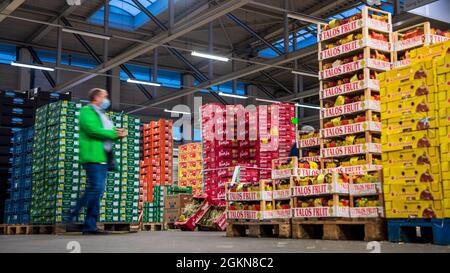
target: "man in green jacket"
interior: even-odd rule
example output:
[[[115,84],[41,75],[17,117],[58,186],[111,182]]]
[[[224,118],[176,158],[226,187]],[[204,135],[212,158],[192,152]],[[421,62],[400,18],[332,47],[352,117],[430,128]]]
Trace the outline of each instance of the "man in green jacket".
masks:
[[[106,90],[95,88],[90,91],[89,96],[91,103],[81,109],[79,118],[80,126],[79,136],[80,148],[80,163],[86,171],[87,181],[86,190],[83,197],[79,199],[71,216],[72,220],[78,215],[82,207],[86,207],[86,213],[83,230],[83,234],[88,235],[105,234],[105,232],[96,228],[100,206],[100,202],[105,190],[105,184],[108,170],[113,167],[115,161],[112,151],[113,142],[125,136],[124,130],[113,127],[112,121],[105,115],[105,111],[110,107],[110,102],[108,98],[108,94]]]

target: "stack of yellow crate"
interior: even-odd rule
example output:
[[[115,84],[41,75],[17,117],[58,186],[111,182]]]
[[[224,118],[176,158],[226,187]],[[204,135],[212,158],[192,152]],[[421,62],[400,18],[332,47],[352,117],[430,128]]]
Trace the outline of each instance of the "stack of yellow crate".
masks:
[[[446,55],[435,60],[437,77],[438,95],[439,136],[440,146],[441,167],[442,173],[441,172],[444,194],[444,217],[450,217],[450,52],[445,51]],[[449,49],[450,47],[450,43],[447,43]]]
[[[379,75],[381,87],[381,117],[383,125],[382,132],[384,176],[384,187],[386,214],[386,218],[438,218],[449,217],[450,207],[450,172],[449,168],[450,126],[450,104],[449,100],[450,88],[450,74],[444,74],[450,71],[449,56],[438,59],[436,57],[445,54],[450,46],[448,42],[415,49],[411,54],[412,58],[410,66],[389,71]]]

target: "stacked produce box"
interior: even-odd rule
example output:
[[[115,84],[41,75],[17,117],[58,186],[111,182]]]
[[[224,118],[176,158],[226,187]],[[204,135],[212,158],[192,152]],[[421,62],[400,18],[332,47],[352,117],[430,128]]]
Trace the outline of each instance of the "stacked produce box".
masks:
[[[7,191],[8,185],[8,181],[11,177],[9,171],[12,165],[12,144],[11,140],[14,132],[20,129],[32,126],[34,121],[33,114],[34,116],[34,102],[28,98],[28,92],[23,92],[0,90],[0,223],[3,223],[5,201],[8,197]]]
[[[140,186],[139,180],[140,138],[140,121],[138,118],[113,112],[108,112],[107,114],[113,122],[115,127],[125,129],[126,133],[126,137],[115,143],[113,147],[113,151],[116,161],[116,171],[109,171],[107,177],[105,193],[101,201],[100,212],[100,221],[105,222],[137,222],[139,217],[138,207]]]
[[[181,187],[191,187],[193,195],[201,195],[203,190],[202,183],[203,182],[202,175],[202,143],[191,143],[187,144],[178,146],[178,185]]]
[[[272,160],[283,155],[287,156],[295,142],[296,128],[292,121],[296,114],[295,106],[287,104],[279,104],[268,106],[259,106],[253,111],[245,111],[243,105],[238,105],[226,107],[215,104],[202,105],[202,126],[204,169],[204,192],[215,201],[219,200],[223,206],[225,198],[225,184],[230,183],[233,175],[234,167],[238,165],[245,167],[250,174],[242,177],[242,182],[257,182],[261,179],[270,179]],[[249,171],[253,167],[253,171]]]
[[[165,195],[164,204],[163,202],[164,208],[164,224],[173,224],[178,221],[183,211],[187,205],[193,202],[193,198],[192,194],[182,193],[177,193],[171,192],[171,194]]]
[[[386,218],[441,218],[450,216],[445,206],[448,199],[448,167],[449,157],[448,153],[449,125],[448,112],[448,79],[447,75],[449,64],[448,56],[436,59],[428,58],[424,60],[424,56],[430,56],[445,55],[450,47],[450,43],[446,42],[416,49],[410,53],[418,58],[411,58],[411,65],[396,69],[379,75],[382,83],[382,92],[388,94],[382,98],[383,136],[382,134],[386,208]]]
[[[35,128],[31,127],[15,131],[13,139],[13,155],[9,193],[10,198],[6,201],[5,208],[5,224],[26,224],[30,222],[31,193],[32,191],[32,152],[34,129]]]
[[[32,192],[31,215],[31,222],[34,224],[55,224],[63,221],[63,217],[69,215],[71,207],[73,206],[80,193],[85,186],[85,179],[83,182],[79,177],[85,177],[79,165],[78,119],[81,104],[66,101],[62,101],[39,107],[36,112],[36,121],[33,145]]]
[[[430,22],[425,22],[420,24],[397,30],[399,31],[394,32],[394,51],[393,68],[398,68],[412,64],[411,63],[411,58],[415,58],[412,52],[415,48],[419,48],[425,45],[436,44],[450,39],[450,31],[445,32],[435,28],[431,28]]]
[[[390,69],[392,44],[391,17],[390,13],[368,7],[364,7],[360,13],[348,18],[330,22],[330,24],[319,30],[318,38],[319,42],[319,48],[321,99],[321,134],[323,141],[321,145],[322,167],[322,174],[330,174],[336,172],[345,174],[366,175],[372,177],[381,169],[381,156],[380,88],[380,83],[376,78],[376,74]],[[359,205],[368,203],[370,198],[370,204],[377,204],[381,202],[382,195],[374,183],[368,186],[373,190],[359,193],[358,189],[352,192],[349,197],[345,197],[342,203]],[[357,208],[348,210],[348,217],[378,217],[380,213],[377,207],[363,209]],[[350,195],[348,191],[344,193],[333,193],[333,206],[337,206],[336,194]],[[350,182],[350,179],[341,179],[343,183]],[[358,197],[361,195],[371,195],[367,197]]]
[[[166,186],[154,186],[153,191],[153,195],[152,202],[145,202],[143,205],[143,223],[162,223],[166,216],[165,209],[165,200],[164,198]]]
[[[157,121],[153,121],[148,124],[144,124],[143,129],[143,134],[144,158],[141,162],[141,180],[142,202],[151,202],[153,199],[153,186],[158,185],[171,185],[173,182],[173,142],[172,133],[173,121],[161,119]]]

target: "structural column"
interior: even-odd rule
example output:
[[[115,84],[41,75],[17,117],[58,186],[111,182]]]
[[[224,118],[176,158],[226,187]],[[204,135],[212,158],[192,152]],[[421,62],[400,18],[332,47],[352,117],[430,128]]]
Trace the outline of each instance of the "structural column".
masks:
[[[29,90],[34,84],[31,83],[31,74],[33,70],[24,68],[18,68],[19,73],[18,76],[18,82],[17,89],[23,91]],[[19,60],[17,60],[21,63],[31,64],[32,63],[32,59],[31,55],[27,49],[25,48],[20,48],[19,51]]]
[[[182,103],[190,108],[191,116],[191,129],[190,127],[191,134],[191,138],[190,142],[194,140],[194,128],[199,129],[200,129],[200,121],[195,118],[201,116],[197,113],[199,113],[200,109],[197,109],[202,105],[195,105],[194,96],[195,95],[191,95],[187,96],[183,96]],[[187,86],[190,87],[195,85],[195,81],[194,77],[190,74],[184,74],[183,77],[183,86]],[[183,133],[185,129],[186,128],[183,128]],[[185,138],[184,141],[186,141]]]

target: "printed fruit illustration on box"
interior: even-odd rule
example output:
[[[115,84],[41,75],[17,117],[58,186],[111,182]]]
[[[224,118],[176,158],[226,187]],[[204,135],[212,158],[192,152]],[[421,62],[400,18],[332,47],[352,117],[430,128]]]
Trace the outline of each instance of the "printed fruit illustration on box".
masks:
[[[303,160],[301,159],[300,158],[298,167],[301,168],[308,169],[312,169],[316,170],[319,169],[319,164],[316,162]]]
[[[355,202],[355,207],[377,207],[382,206],[382,203],[379,199],[378,201],[378,197],[359,197],[361,198],[357,198],[353,201]]]
[[[335,67],[349,63],[359,61],[357,60],[362,60],[364,57],[365,56],[361,53],[355,55],[354,56],[342,59],[338,59],[331,63],[324,63],[323,66],[323,70],[329,69]]]
[[[348,207],[350,206],[350,202],[348,198],[341,197],[339,198],[339,202],[338,204],[334,204],[333,199],[332,197],[321,197],[317,198],[312,198],[301,200],[297,200],[297,207],[303,208],[310,207],[331,207],[335,205],[338,206],[344,207]]]
[[[277,201],[275,207],[276,210],[289,209],[290,209],[290,206],[289,201]]]
[[[288,179],[279,179],[281,180],[277,180],[273,183],[275,183],[275,189],[278,190],[286,190],[290,188],[290,180]]]
[[[398,40],[402,41],[413,38],[417,36],[423,35],[424,33],[423,29],[419,27],[416,28],[411,30],[410,30],[403,34],[400,34],[400,39]]]
[[[367,173],[369,174],[360,175],[355,177],[354,179],[354,183],[357,184],[375,183],[380,182],[380,180],[381,180],[379,176],[375,174],[373,174]]]
[[[292,157],[287,157],[289,158],[278,159],[273,161],[275,171],[276,170],[287,169],[291,169],[296,168],[297,161],[296,158]]]

